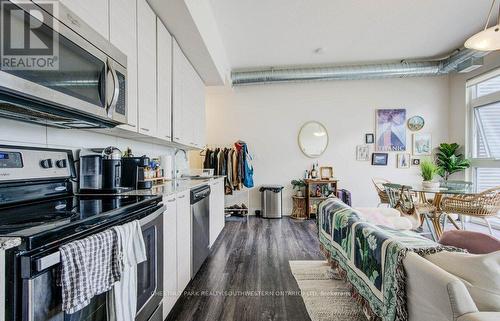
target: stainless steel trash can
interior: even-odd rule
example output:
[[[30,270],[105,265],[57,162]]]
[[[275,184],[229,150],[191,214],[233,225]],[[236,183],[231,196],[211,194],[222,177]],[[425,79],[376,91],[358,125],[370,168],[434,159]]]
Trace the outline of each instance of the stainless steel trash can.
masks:
[[[262,185],[259,190],[261,192],[262,208],[262,218],[282,218],[282,191],[284,187],[280,185]]]

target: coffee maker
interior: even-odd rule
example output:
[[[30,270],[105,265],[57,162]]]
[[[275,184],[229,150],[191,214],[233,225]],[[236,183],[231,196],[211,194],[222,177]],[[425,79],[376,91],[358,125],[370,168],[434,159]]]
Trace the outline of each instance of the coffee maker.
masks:
[[[122,158],[122,186],[126,187],[130,187],[136,189],[148,189],[152,188],[152,181],[146,181],[144,176],[144,172],[145,168],[149,165],[150,161],[149,157],[145,156],[137,157],[131,156]]]
[[[112,146],[102,149],[98,149],[82,150],[80,153],[80,171],[79,194],[115,194],[131,190],[131,188],[122,187],[121,180],[122,168],[121,151],[117,148]]]

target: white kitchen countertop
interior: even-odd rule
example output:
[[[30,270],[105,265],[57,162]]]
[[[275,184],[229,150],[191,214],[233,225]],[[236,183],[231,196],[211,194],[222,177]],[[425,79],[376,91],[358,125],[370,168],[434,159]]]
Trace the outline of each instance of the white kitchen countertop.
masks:
[[[21,244],[21,238],[17,237],[0,237],[0,250],[6,250],[17,246]]]
[[[226,176],[214,176],[209,178],[203,179],[178,179],[164,182],[163,184],[155,185],[150,189],[144,189],[131,191],[123,193],[123,195],[158,195],[167,196],[178,193],[186,191],[199,186],[209,184],[209,183],[219,179],[222,179]]]

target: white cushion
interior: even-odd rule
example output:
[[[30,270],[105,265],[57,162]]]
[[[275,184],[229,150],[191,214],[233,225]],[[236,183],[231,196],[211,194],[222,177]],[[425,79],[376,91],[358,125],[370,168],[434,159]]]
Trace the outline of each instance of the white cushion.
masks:
[[[412,223],[408,218],[404,217],[387,217],[387,218],[393,225],[395,229],[402,230],[411,230],[413,227]]]
[[[393,208],[375,208],[361,207],[356,209],[362,212],[365,211],[376,211],[382,215],[386,217],[397,217],[401,216],[401,213],[397,210]]]
[[[412,229],[413,225],[411,221],[406,217],[402,217],[399,211],[395,209],[391,208],[371,208],[366,207],[362,208],[355,208],[361,215],[365,219],[369,222],[376,225],[382,225],[390,227],[395,229],[402,230],[408,230]]]
[[[465,253],[449,252],[444,251],[439,253],[426,256],[429,261],[461,279],[465,284],[479,311],[500,312],[500,251],[482,255]]]

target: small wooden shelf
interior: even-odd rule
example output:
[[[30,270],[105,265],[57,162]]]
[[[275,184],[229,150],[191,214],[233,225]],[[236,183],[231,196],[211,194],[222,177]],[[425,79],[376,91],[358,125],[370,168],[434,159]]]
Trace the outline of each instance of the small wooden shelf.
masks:
[[[306,198],[306,212],[309,219],[313,215],[317,216],[316,212],[311,210],[311,205],[314,201],[316,205],[318,200],[319,201],[325,200],[329,197],[323,197],[311,196],[311,186],[320,185],[331,185],[331,190],[333,195],[337,195],[338,184],[338,180],[334,178],[326,180],[324,179],[305,179],[306,187],[306,192],[305,190]]]

